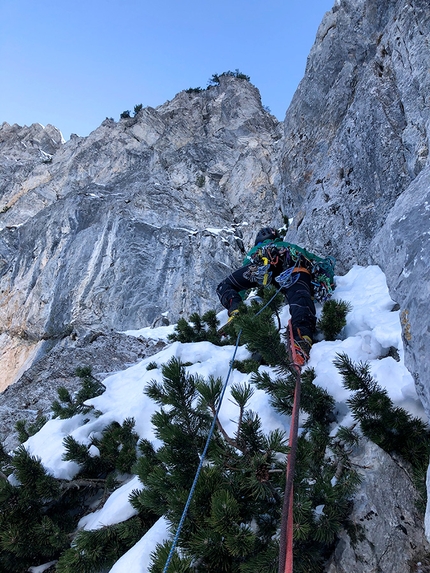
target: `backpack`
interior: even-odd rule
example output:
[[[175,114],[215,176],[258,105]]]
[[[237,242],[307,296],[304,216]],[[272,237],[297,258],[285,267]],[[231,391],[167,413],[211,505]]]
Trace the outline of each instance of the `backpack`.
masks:
[[[298,269],[305,269],[311,276],[314,298],[319,302],[324,302],[330,298],[335,287],[334,280],[335,258],[331,256],[322,258],[296,245],[278,239],[270,240],[270,239],[253,247],[247,254],[243,262],[244,265],[250,265],[249,278],[259,284],[265,285],[270,284],[272,275],[270,268],[278,266],[282,263],[283,271],[277,274],[275,279],[282,288],[288,288],[298,280]]]

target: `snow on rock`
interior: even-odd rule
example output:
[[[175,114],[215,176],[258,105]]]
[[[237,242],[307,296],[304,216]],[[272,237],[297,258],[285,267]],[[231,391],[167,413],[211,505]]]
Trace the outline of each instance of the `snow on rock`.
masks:
[[[133,478],[113,492],[112,494],[101,509],[85,516],[80,521],[78,527],[87,530],[92,530],[99,529],[103,527],[125,521],[138,513],[131,505],[129,501],[129,497],[133,490],[138,490],[142,489],[142,485],[137,476],[134,476]]]
[[[125,331],[122,333],[138,338],[140,337],[146,339],[155,340],[159,340],[168,341],[168,336],[174,333],[175,325],[170,325],[168,326],[162,326],[155,328],[150,327],[146,327],[142,329]]]
[[[425,418],[424,410],[415,390],[413,378],[402,362],[404,356],[399,312],[393,310],[395,304],[389,295],[384,273],[376,266],[363,267],[355,266],[346,275],[336,277],[336,287],[333,298],[349,302],[352,308],[347,317],[347,324],[342,332],[343,340],[329,341],[321,341],[313,346],[310,355],[309,367],[314,368],[316,373],[315,383],[327,389],[334,397],[338,404],[340,414],[350,416],[345,404],[349,396],[349,392],[343,386],[341,377],[333,363],[337,355],[343,353],[347,354],[353,362],[365,362],[369,363],[371,373],[380,385],[386,388],[391,398],[397,405],[407,408],[412,414]],[[400,359],[399,363],[387,354],[390,348],[397,350]],[[344,424],[348,421],[339,419],[340,423]]]
[[[66,436],[80,430],[84,421],[84,416],[80,414],[66,420],[56,419],[49,420],[41,429],[41,430],[27,440],[24,445],[30,454],[38,456],[49,473],[60,479],[72,479],[75,474],[79,471],[79,466],[76,462],[62,461],[62,456],[64,452],[63,441]]]
[[[157,544],[162,542],[169,537],[168,523],[164,518],[160,518],[135,546],[122,556],[111,569],[109,573],[147,573],[149,569],[151,554],[155,549]]]
[[[173,342],[156,354],[146,358],[137,364],[108,377],[103,381],[107,391],[86,403],[103,413],[98,417],[86,416],[88,421],[84,423],[84,415],[79,415],[67,420],[51,420],[24,444],[32,454],[39,456],[50,472],[57,477],[72,479],[79,467],[75,463],[62,461],[64,436],[70,434],[79,442],[89,444],[91,436],[100,434],[105,426],[115,420],[121,424],[126,418],[134,417],[136,424],[135,428],[140,437],[152,441],[155,447],[159,446],[151,424],[151,416],[159,407],[143,393],[145,388],[152,379],[162,383],[161,367],[173,357],[191,365],[186,367],[189,373],[206,379],[210,376],[221,377],[223,383],[230,371],[229,383],[220,412],[220,420],[229,435],[235,432],[238,408],[231,398],[230,388],[233,383],[250,382],[251,376],[229,369],[235,346],[218,347],[208,342],[190,343]],[[316,342],[312,348],[308,365],[316,371],[315,383],[327,389],[336,400],[337,422],[346,425],[353,421],[346,402],[350,394],[343,386],[341,377],[332,362],[339,353],[346,353],[353,362],[367,362],[378,383],[385,388],[395,404],[405,407],[413,414],[425,418],[422,406],[415,390],[413,378],[404,365],[399,313],[393,310],[394,304],[389,295],[385,277],[379,267],[371,266],[366,268],[355,266],[346,275],[336,277],[335,299],[349,301],[352,307],[340,340]],[[82,519],[79,525],[87,530],[122,521],[135,514],[128,500],[131,490],[141,487],[136,476],[112,494],[102,509]],[[157,543],[168,537],[167,521],[160,519],[135,546],[120,559],[111,570],[111,573],[143,573],[148,570],[150,555]],[[289,418],[274,411],[270,404],[269,395],[256,389],[248,406],[261,416],[263,430],[267,432],[277,429],[289,430]],[[160,327],[129,332],[130,336],[146,336],[165,340],[172,327]],[[238,347],[236,360],[247,359],[251,355],[245,347]],[[286,325],[289,315],[287,306],[281,313],[281,324]],[[399,362],[387,353],[391,346],[398,352]],[[265,370],[271,372],[270,367],[264,366]]]

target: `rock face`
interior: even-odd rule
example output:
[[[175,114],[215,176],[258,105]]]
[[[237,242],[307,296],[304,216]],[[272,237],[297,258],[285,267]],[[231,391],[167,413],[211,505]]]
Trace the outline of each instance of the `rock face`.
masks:
[[[352,522],[357,528],[357,539],[351,539],[347,533],[343,532],[325,573],[367,573],[375,571],[387,573],[424,572],[429,570],[430,561],[426,557],[430,549],[422,528],[422,519],[416,509],[417,495],[407,467],[403,467],[401,462],[393,459],[377,446],[364,440],[349,459],[356,466],[363,480],[359,490],[355,496],[353,509],[350,518]]]
[[[203,312],[217,304],[214,287],[230,268],[238,264],[258,225],[283,223],[284,214],[294,219],[286,238],[321,254],[333,254],[338,260],[337,273],[345,272],[352,264],[379,263],[388,276],[392,297],[401,305],[404,318],[407,362],[428,405],[428,356],[430,349],[425,313],[430,267],[426,261],[430,212],[426,207],[428,183],[429,64],[430,11],[427,0],[337,0],[332,10],[325,15],[308,59],[305,75],[282,124],[262,108],[259,91],[246,80],[221,75],[220,84],[203,91],[187,90],[156,109],[145,108],[132,118],[106,121],[87,138],[72,137],[66,144],[53,126],[0,126],[0,346],[1,388],[15,380],[32,362],[69,335],[82,336],[95,329],[119,330],[147,325],[167,310],[172,321],[193,311]]]
[[[318,32],[315,44],[309,56],[305,75],[286,114],[284,129],[285,139],[282,155],[283,192],[279,197],[284,208],[297,216],[292,234],[299,240],[333,252],[343,268],[348,268],[351,262],[373,260],[370,244],[374,236],[381,228],[395,202],[428,163],[428,126],[430,111],[428,64],[430,53],[427,41],[430,30],[430,13],[428,3],[422,0],[412,2],[385,0],[376,3],[369,0],[343,0],[336,3],[332,11],[326,14]]]
[[[29,157],[25,174],[9,172],[8,161],[3,162],[3,200],[9,207],[0,217],[0,309],[2,357],[0,388],[16,379],[31,362],[45,353],[59,341],[71,335],[81,337],[93,329],[124,330],[150,325],[161,313],[168,311],[170,320],[177,321],[180,316],[213,308],[216,303],[215,286],[231,267],[237,265],[243,254],[242,237],[246,242],[254,232],[254,223],[265,224],[274,219],[276,164],[273,159],[281,134],[280,123],[262,108],[259,91],[246,80],[222,76],[219,85],[202,92],[182,93],[157,109],[145,108],[135,117],[116,122],[107,120],[87,138],[73,138],[58,149],[48,161],[41,145],[39,155]],[[8,156],[17,156],[29,132],[41,130],[36,126],[19,130],[3,124],[2,131]]]
[[[324,18],[309,56],[305,75],[286,114],[280,171],[283,182],[278,196],[281,210],[295,219],[286,238],[322,252],[330,251],[338,260],[338,272],[342,273],[353,264],[379,264],[387,275],[391,295],[402,307],[407,366],[414,375],[426,409],[430,413],[430,385],[429,372],[430,340],[427,315],[430,276],[429,249],[430,213],[428,202],[429,163],[430,77],[428,73],[430,58],[430,6],[426,0],[339,0]]]
[[[424,307],[427,296],[430,268],[426,261],[430,212],[425,209],[428,160],[428,124],[430,120],[429,60],[430,9],[426,0],[380,0],[339,0],[325,16],[308,59],[306,71],[282,125],[262,107],[258,90],[245,80],[221,75],[220,85],[201,91],[187,90],[156,109],[144,108],[133,119],[107,120],[87,138],[74,137],[63,145],[60,133],[50,126],[23,128],[3,124],[0,133],[0,295],[2,388],[18,378],[29,364],[71,333],[80,337],[93,329],[120,330],[143,327],[168,310],[171,322],[194,311],[202,312],[218,304],[213,289],[230,268],[237,265],[260,224],[282,224],[284,215],[294,219],[286,238],[322,255],[333,254],[338,260],[337,273],[347,271],[352,264],[378,263],[387,274],[392,297],[401,305],[404,318],[407,362],[428,405],[428,361],[422,359],[430,353]],[[413,232],[412,244],[404,237]]]
[[[35,124],[28,128],[3,123],[0,128],[0,189],[2,221],[2,227],[14,218],[10,218],[10,213],[16,213],[17,209],[13,208],[23,197],[28,197],[25,207],[21,209],[24,217],[30,217],[49,203],[49,199],[43,192],[43,184],[49,180],[49,172],[46,167],[52,160],[53,156],[60,148],[64,142],[61,133],[54,127],[49,125],[45,127],[39,124]],[[9,211],[9,215],[5,214]]]
[[[407,365],[414,376],[417,389],[428,413],[430,409],[430,367],[429,363],[430,347],[428,308],[430,297],[430,267],[429,263],[430,243],[430,168],[426,166],[399,198],[389,213],[386,222],[372,242],[371,247],[384,270],[391,290],[402,308],[401,317],[403,328],[403,337],[406,353]]]

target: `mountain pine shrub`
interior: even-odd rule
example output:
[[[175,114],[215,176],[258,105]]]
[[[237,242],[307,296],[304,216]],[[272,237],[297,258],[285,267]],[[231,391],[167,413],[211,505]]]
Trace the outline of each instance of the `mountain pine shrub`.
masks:
[[[302,373],[301,402],[301,409],[308,415],[298,439],[294,484],[294,541],[295,573],[321,573],[327,560],[334,548],[338,535],[342,529],[355,530],[348,517],[352,508],[352,499],[361,478],[351,465],[348,456],[350,437],[340,433],[334,437],[330,436],[331,423],[335,419],[333,414],[334,400],[327,392],[313,384],[315,373],[309,368]],[[291,415],[293,406],[296,376],[285,370],[278,378],[274,379],[266,372],[256,374],[252,379],[257,387],[264,390],[270,394],[273,407],[281,413]]]
[[[66,514],[76,500],[72,492],[62,488],[61,482],[48,474],[38,458],[30,455],[22,445],[11,455],[7,455],[3,452],[1,463],[0,490],[0,571],[21,573],[33,565],[37,565],[54,559],[69,546],[69,535],[74,526],[73,519]]]
[[[47,421],[46,417],[40,414],[39,414],[33,423],[29,423],[25,420],[18,420],[15,425],[15,428],[18,433],[18,438],[21,443],[27,441],[29,437],[37,433]]]
[[[136,460],[136,450],[138,439],[138,435],[134,430],[135,423],[133,419],[125,419],[122,425],[115,421],[106,426],[103,431],[100,439],[93,434],[88,444],[82,444],[78,442],[70,435],[64,439],[65,452],[62,458],[66,461],[74,461],[79,464],[81,468],[78,475],[93,478],[101,478],[105,479],[111,472],[130,473],[133,465]],[[95,456],[91,453],[95,447],[99,454]]]
[[[79,413],[89,413],[93,408],[85,405],[84,402],[89,399],[102,394],[105,389],[104,385],[93,377],[90,366],[76,368],[75,375],[81,378],[80,389],[73,398],[69,391],[64,387],[57,388],[58,399],[53,402],[51,406],[54,417],[62,419],[69,418]]]
[[[355,420],[359,422],[363,434],[389,454],[396,453],[411,465],[415,484],[421,498],[420,506],[421,510],[425,510],[426,496],[426,477],[430,454],[430,426],[419,418],[413,416],[403,408],[394,405],[386,390],[379,385],[371,375],[369,363],[362,363],[354,364],[346,354],[339,354],[334,363],[342,376],[344,386],[354,394],[347,402]]]
[[[288,369],[289,362],[286,351],[285,342],[281,339],[280,332],[281,327],[279,313],[284,303],[284,296],[271,286],[258,291],[259,296],[251,300],[249,305],[242,303],[239,307],[240,313],[232,322],[230,328],[237,335],[241,334],[240,343],[245,344],[252,354],[254,359],[258,358],[260,363],[273,366],[282,365]]]
[[[230,325],[237,332],[241,332],[242,340],[252,352],[260,355],[262,361],[275,367],[280,376],[274,379],[264,370],[253,375],[252,383],[232,385],[231,398],[238,406],[236,431],[232,434],[226,432],[219,420],[182,529],[174,570],[190,573],[229,571],[270,573],[278,570],[278,535],[285,484],[285,463],[283,459],[288,450],[285,433],[279,430],[266,435],[257,414],[247,407],[255,386],[270,394],[274,408],[283,414],[291,415],[294,397],[295,380],[279,328],[278,313],[282,300],[266,290],[263,300],[241,306],[239,314]],[[302,394],[302,410],[308,415],[299,438],[294,491],[295,553],[295,571],[299,573],[321,573],[343,527],[353,535],[355,528],[348,518],[354,493],[361,479],[350,463],[348,455],[355,435],[347,429],[341,429],[336,437],[330,436],[331,424],[334,420],[334,399],[324,390],[314,385],[314,372],[308,369],[303,373]],[[174,358],[163,370],[163,384],[155,382],[147,389],[148,396],[157,401],[162,409],[153,416],[153,424],[163,445],[157,450],[146,440],[139,443],[141,455],[135,468],[144,486],[142,491],[134,493],[132,502],[136,508],[145,507],[160,511],[177,528],[182,515],[208,431],[222,391],[223,380],[211,377],[208,381],[187,374],[186,369]],[[158,547],[153,557],[151,573],[162,573],[172,543],[168,542]]]
[[[223,389],[223,380],[215,377],[204,378],[189,373],[186,365],[174,358],[162,367],[162,382],[152,381],[144,392],[160,406],[152,418],[155,434],[161,445],[157,447],[147,440],[138,440],[133,420],[109,424],[100,435],[92,436],[88,444],[80,444],[70,436],[65,439],[65,459],[77,462],[81,469],[70,483],[48,475],[39,461],[20,448],[12,457],[0,449],[0,568],[14,573],[53,559],[59,559],[56,568],[61,573],[98,573],[109,568],[164,514],[174,530],[178,527]],[[255,373],[249,382],[231,385],[231,400],[238,406],[234,430],[227,431],[218,419],[181,533],[178,550],[171,563],[172,571],[192,573],[251,572],[274,573],[278,570],[279,530],[285,481],[285,457],[288,451],[287,439],[282,429],[266,432],[257,413],[248,408],[256,387],[269,393],[274,408],[282,414],[291,415],[295,382],[280,329],[279,312],[283,299],[276,290],[264,289],[260,299],[241,305],[240,312],[230,325],[229,343],[241,332],[241,340],[253,354],[253,371],[259,363],[274,366],[276,377],[262,370]],[[315,373],[309,369],[303,372],[301,408],[307,416],[299,438],[294,489],[295,555],[295,573],[321,573],[342,527],[352,535],[355,528],[348,521],[352,496],[360,479],[349,462],[348,453],[355,436],[349,429],[341,429],[335,437],[330,435],[330,425],[333,420],[334,399],[326,392],[313,384]],[[101,504],[117,486],[121,475],[138,474],[144,488],[133,492],[129,499],[138,514],[127,521],[93,531],[75,531],[78,521],[96,499]],[[217,324],[215,312],[201,317],[193,315],[191,325],[185,321],[175,334],[186,341],[216,340]],[[80,371],[86,387],[73,398],[64,393],[55,411],[62,415],[80,412],[92,391],[102,391],[87,368]],[[163,571],[172,542],[167,542],[157,547],[153,555],[151,573]],[[97,412],[88,411],[93,420]]]
[[[105,427],[100,438],[93,436],[88,444],[80,444],[69,435],[64,441],[66,451],[63,457],[64,460],[74,461],[79,464],[80,470],[74,479],[74,483],[93,487],[93,494],[98,495],[100,506],[119,485],[118,477],[122,475],[131,474],[133,466],[137,459],[137,448],[138,436],[134,429],[134,419],[126,419],[123,423],[113,422]],[[79,530],[74,536],[72,544],[60,557],[56,570],[60,573],[96,573],[111,566],[142,537],[155,522],[159,515],[145,509],[136,516],[124,522],[91,530]],[[99,455],[90,454],[96,447]]]
[[[260,367],[260,362],[261,361],[250,358],[251,359],[240,360],[242,361],[236,360],[233,363],[233,368],[243,373],[249,374],[249,373],[253,372],[257,372],[259,367]]]
[[[63,573],[97,573],[105,567],[110,566],[139,539],[153,524],[159,515],[144,509],[136,517],[123,523],[93,531],[80,531],[76,536],[76,527],[80,518],[97,502],[101,505],[118,486],[120,476],[131,474],[132,467],[136,461],[138,436],[134,430],[134,421],[130,419],[121,424],[114,422],[107,426],[98,437],[93,436],[89,444],[80,444],[70,436],[65,439],[66,451],[63,459],[74,461],[79,464],[80,470],[71,481],[56,479],[47,472],[38,458],[30,455],[23,445],[10,455],[0,448],[0,571],[21,573],[32,566],[58,559],[57,570]],[[98,455],[94,455],[95,447]]]
[[[220,84],[220,77],[224,76],[233,77],[245,80],[249,82],[251,77],[239,71],[237,68],[234,72],[229,70],[229,71],[224,72],[221,74],[213,74],[211,78],[209,79],[208,83],[208,87],[215,86]]]
[[[341,331],[346,325],[346,315],[352,310],[352,306],[349,302],[340,300],[331,299],[325,302],[322,310],[321,317],[317,322],[317,328],[322,331],[325,340],[332,341],[336,340]]]
[[[204,187],[206,181],[206,177],[202,174],[201,173],[197,176],[196,181],[196,185],[200,188]]]
[[[208,450],[207,463],[203,465],[182,531],[180,557],[176,556],[175,571],[236,571],[247,563],[254,567],[256,562],[265,561],[276,565],[277,547],[273,540],[279,523],[284,475],[282,462],[278,457],[287,453],[284,433],[280,431],[264,434],[259,416],[246,407],[253,392],[252,386],[246,384],[233,386],[231,394],[238,407],[237,427],[234,435],[228,435],[218,419],[215,434]],[[134,493],[132,503],[137,509],[147,508],[165,515],[176,528],[179,524],[222,390],[222,379],[210,377],[207,381],[198,376],[187,374],[186,368],[174,357],[169,363],[163,366],[163,383],[153,382],[146,390],[147,395],[157,402],[161,408],[152,418],[157,438],[164,444],[157,450],[145,439],[139,443],[141,454],[135,468],[144,486],[143,490]],[[170,545],[157,547],[151,572],[162,571]]]
[[[175,327],[175,332],[167,337],[170,342],[178,341],[183,343],[192,342],[208,341],[216,345],[224,345],[233,342],[224,336],[219,330],[219,323],[215,310],[211,310],[200,316],[197,312],[190,315],[189,321],[183,318],[180,319]]]
[[[83,530],[79,531],[73,541],[72,547],[66,550],[61,556],[56,566],[56,572],[61,573],[98,573],[102,571],[107,571],[114,565],[118,558],[134,546],[155,522],[156,517],[147,513],[146,520],[139,516],[134,517],[124,522],[103,527],[96,530]]]

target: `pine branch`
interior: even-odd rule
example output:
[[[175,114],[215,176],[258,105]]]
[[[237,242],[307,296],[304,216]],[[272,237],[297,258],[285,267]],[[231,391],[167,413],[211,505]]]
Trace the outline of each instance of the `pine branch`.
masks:
[[[317,328],[323,332],[325,340],[334,341],[346,324],[346,315],[352,310],[352,306],[349,302],[331,299],[324,303],[323,309],[320,318],[317,323]]]
[[[223,427],[220,421],[218,415],[217,417],[216,414],[216,409],[212,407],[211,406],[211,410],[214,417],[216,416],[216,419],[216,425],[218,429],[224,438],[227,443],[234,448],[239,449],[238,445],[236,440],[232,439],[227,433]]]
[[[430,427],[419,418],[415,418],[402,408],[395,406],[389,396],[385,388],[381,387],[371,375],[369,364],[362,364],[354,365],[346,355],[339,355],[334,363],[344,378],[344,386],[355,393],[347,402],[351,409],[353,416],[360,424],[361,430],[366,437],[378,445],[389,454],[396,453],[411,464],[413,470],[417,469],[416,475],[418,480],[416,487],[422,491],[426,491],[422,486],[425,481],[425,474],[419,470],[423,460],[428,460],[430,453]]]
[[[79,489],[87,487],[90,488],[97,488],[106,484],[106,478],[96,479],[89,479],[82,478],[69,481],[64,480],[60,480],[60,488],[62,492],[67,492],[72,489]]]

